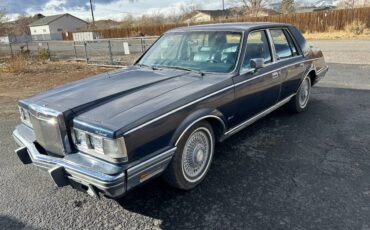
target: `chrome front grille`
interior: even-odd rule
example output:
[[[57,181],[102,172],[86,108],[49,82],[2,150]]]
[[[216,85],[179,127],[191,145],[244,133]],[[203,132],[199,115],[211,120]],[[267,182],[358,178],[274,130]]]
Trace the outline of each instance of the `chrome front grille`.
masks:
[[[66,130],[63,114],[53,110],[48,109],[44,107],[33,105],[31,105],[29,110],[30,112],[30,118],[35,134],[37,142],[47,151],[58,155],[63,156],[70,152],[70,148],[68,136]]]

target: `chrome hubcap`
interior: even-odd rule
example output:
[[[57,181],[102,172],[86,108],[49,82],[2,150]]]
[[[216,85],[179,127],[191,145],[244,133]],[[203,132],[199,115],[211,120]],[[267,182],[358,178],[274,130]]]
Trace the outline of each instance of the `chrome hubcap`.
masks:
[[[210,137],[210,134],[208,130],[204,128],[199,128],[192,133],[189,137],[184,147],[182,158],[182,169],[185,179],[191,182],[194,182],[202,178],[208,167],[208,164],[211,156],[212,148],[212,141]]]
[[[308,79],[305,79],[302,83],[299,93],[298,97],[299,99],[299,103],[302,109],[303,108],[306,106],[309,99],[310,89],[309,83]]]

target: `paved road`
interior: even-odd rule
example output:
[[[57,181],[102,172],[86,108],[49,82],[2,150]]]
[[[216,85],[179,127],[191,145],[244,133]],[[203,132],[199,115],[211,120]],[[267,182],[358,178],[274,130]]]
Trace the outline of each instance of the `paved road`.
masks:
[[[118,201],[105,199],[97,200],[68,187],[60,189],[55,189],[49,178],[33,167],[22,165],[12,151],[16,146],[10,136],[11,132],[17,120],[0,120],[0,220],[0,228],[53,229],[99,228],[116,229],[150,228],[177,229],[364,229],[370,229],[370,119],[370,90],[354,89],[359,85],[369,85],[368,73],[369,65],[362,64],[334,63],[335,59],[330,62],[330,71],[326,79],[318,87],[314,88],[308,110],[304,113],[293,115],[281,110],[276,111],[218,146],[213,164],[206,180],[192,192],[179,192],[169,187],[158,179],[137,189]],[[350,81],[343,83],[346,79],[355,79],[356,85],[351,85]]]

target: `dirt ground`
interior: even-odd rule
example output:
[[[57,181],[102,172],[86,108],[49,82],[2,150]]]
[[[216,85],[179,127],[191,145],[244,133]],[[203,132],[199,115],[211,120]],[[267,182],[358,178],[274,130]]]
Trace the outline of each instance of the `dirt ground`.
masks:
[[[28,61],[21,64],[27,65],[19,71],[12,71],[7,68],[7,63],[3,62],[0,71],[0,106],[1,104],[0,118],[5,118],[14,117],[15,113],[18,113],[17,108],[17,100],[21,99],[57,86],[62,85],[68,82],[74,81],[111,70],[111,68],[99,67],[88,65],[83,63],[60,61],[56,62],[44,61]]]

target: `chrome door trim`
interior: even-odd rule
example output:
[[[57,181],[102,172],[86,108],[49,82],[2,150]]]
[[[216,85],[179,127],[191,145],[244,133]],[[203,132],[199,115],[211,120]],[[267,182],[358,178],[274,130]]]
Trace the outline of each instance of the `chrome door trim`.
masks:
[[[289,96],[272,106],[258,114],[234,127],[227,131],[224,135],[227,137],[228,137],[236,133],[246,127],[250,125],[261,118],[267,115],[278,108],[289,102],[292,97],[296,95],[296,93]]]
[[[140,125],[124,133],[124,135],[127,135],[142,128],[159,120],[176,112],[182,110],[182,109],[199,102],[213,96],[230,89],[234,88],[234,85],[231,85],[212,93],[202,97],[196,100],[190,102],[182,106],[168,112],[151,120]]]
[[[316,60],[321,58],[311,58],[313,59],[308,59],[298,62],[287,65],[284,66],[270,71],[253,77],[237,83],[226,87],[217,91],[202,97],[194,101],[188,103],[182,106],[168,112],[158,117],[148,121],[140,125],[125,132],[124,135],[127,135],[142,128],[155,122],[163,118],[183,109],[194,104],[213,96],[232,88],[233,88],[248,82],[276,71],[292,66],[302,63]],[[286,60],[288,59],[283,59]]]
[[[298,62],[293,63],[288,65],[284,65],[284,66],[267,72],[257,75],[253,77],[237,83],[236,82],[235,86],[238,86],[253,80],[266,75],[270,74],[274,72],[276,72],[285,68],[296,65],[302,63],[315,60],[320,58],[316,58],[312,59],[309,59]],[[284,61],[286,60],[288,59],[284,59]]]

